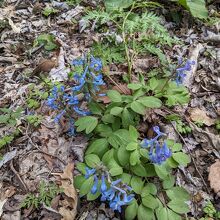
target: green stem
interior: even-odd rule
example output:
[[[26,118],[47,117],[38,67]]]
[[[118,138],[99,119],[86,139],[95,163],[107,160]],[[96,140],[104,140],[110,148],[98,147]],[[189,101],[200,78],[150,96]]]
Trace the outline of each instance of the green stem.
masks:
[[[125,50],[126,56],[128,67],[128,73],[129,81],[131,82],[132,66],[132,60],[130,55],[128,46],[126,38],[125,29],[125,25],[128,17],[131,13],[134,8],[135,3],[134,2],[130,10],[126,15],[123,22],[122,27],[122,36]]]

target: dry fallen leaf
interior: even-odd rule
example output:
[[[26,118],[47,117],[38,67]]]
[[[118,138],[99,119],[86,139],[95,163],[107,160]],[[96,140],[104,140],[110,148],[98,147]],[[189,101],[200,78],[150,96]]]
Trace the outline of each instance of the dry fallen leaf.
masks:
[[[218,193],[220,190],[220,160],[217,161],[213,164],[211,165],[209,173],[208,179],[210,182],[210,187],[213,189],[215,193]]]
[[[207,116],[206,111],[204,111],[198,108],[194,108],[190,110],[190,117],[192,121],[197,122],[201,122],[208,126],[210,126],[214,124],[215,122],[215,120]]]
[[[34,69],[33,73],[34,77],[35,75],[39,75],[41,73],[49,73],[52,69],[53,68],[57,65],[57,60],[55,56],[54,58],[50,59],[44,59],[40,60],[40,61],[37,67]]]
[[[64,173],[53,173],[53,175],[60,176],[61,186],[65,195],[69,198],[65,200],[68,205],[63,205],[63,206],[59,208],[59,213],[63,216],[62,220],[74,220],[77,213],[77,201],[78,201],[77,197],[77,193],[74,187],[73,182],[73,175],[74,165],[73,163],[69,163],[65,168],[63,172]]]

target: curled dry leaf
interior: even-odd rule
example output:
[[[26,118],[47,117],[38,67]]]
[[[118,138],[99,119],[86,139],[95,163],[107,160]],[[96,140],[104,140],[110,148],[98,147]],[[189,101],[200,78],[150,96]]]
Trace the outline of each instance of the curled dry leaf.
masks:
[[[208,180],[210,181],[210,187],[215,191],[213,192],[218,193],[220,190],[220,160],[218,160],[213,164],[211,166],[209,172]]]
[[[73,163],[69,163],[65,168],[63,172],[64,173],[53,173],[53,175],[60,176],[61,186],[65,195],[67,196],[67,199],[62,204],[64,205],[60,208],[59,209],[59,213],[63,216],[62,220],[74,220],[77,213],[77,193],[74,187],[73,182],[73,175],[74,165]]]
[[[214,124],[215,122],[215,120],[207,116],[206,111],[204,111],[198,108],[195,108],[191,109],[190,113],[190,117],[192,121],[197,122],[201,122],[208,126],[210,126]]]

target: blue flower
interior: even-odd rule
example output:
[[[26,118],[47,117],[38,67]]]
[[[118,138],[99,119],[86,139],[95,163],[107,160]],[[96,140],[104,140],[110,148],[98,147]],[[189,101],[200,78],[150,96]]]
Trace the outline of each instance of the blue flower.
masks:
[[[126,193],[124,194],[123,195],[123,202],[126,204],[130,203],[134,198],[134,194],[127,195]]]
[[[110,202],[110,207],[112,210],[121,212],[121,206],[125,205],[125,203],[121,200],[120,196],[121,198],[121,193],[120,191],[116,197],[115,195],[115,198],[111,201]]]
[[[97,175],[94,175],[94,184],[91,190],[91,193],[94,194],[98,191],[98,179]]]
[[[154,126],[153,129],[155,133],[156,133],[158,137],[165,135],[162,131],[161,133],[159,126]]]
[[[85,111],[81,109],[77,106],[74,106],[73,109],[77,114],[84,116],[85,116],[92,114],[88,111]]]
[[[107,192],[107,186],[105,182],[105,176],[103,173],[101,181],[101,191],[103,194],[106,190]]]
[[[66,112],[64,109],[63,111],[62,111],[54,118],[54,122],[58,123],[59,122],[61,118]]]
[[[186,73],[184,72],[189,71],[191,71],[192,67],[192,65],[195,65],[195,61],[188,60],[184,66],[176,69],[177,72],[175,82],[176,80],[177,85],[182,84],[185,77],[186,77]],[[182,62],[180,61],[182,60],[178,60],[178,63]]]
[[[68,94],[64,94],[63,97],[64,100],[66,100],[68,105],[74,105],[79,104],[79,101],[77,96],[73,96]]]
[[[93,57],[92,55],[91,57],[90,68],[94,69],[96,72],[97,70],[97,72],[102,70],[102,63],[101,59]]]
[[[84,72],[79,80],[79,85],[73,87],[72,90],[72,91],[77,92],[79,92],[82,88],[84,85],[86,81],[85,79],[87,71],[88,71],[88,66],[87,66],[84,71]]]
[[[96,170],[95,168],[89,169],[87,166],[85,169],[86,172],[85,177],[87,179],[94,174],[95,174]]]
[[[108,190],[103,192],[102,194],[101,201],[110,201],[114,198],[116,190],[115,192],[115,189],[111,188],[109,189]]]
[[[85,60],[81,58],[82,59],[76,59],[72,61],[72,65],[77,66],[83,65],[85,61]]]
[[[167,161],[165,160],[169,158],[173,155],[172,154],[171,150],[170,150],[165,142],[164,143],[161,148],[161,146],[157,141],[156,146],[154,151],[154,147],[152,146],[149,153],[149,157],[152,162],[156,164],[162,164],[162,162]]]
[[[70,136],[74,136],[75,134],[74,120],[75,119],[71,118],[69,120],[69,128],[67,132],[68,135]]]
[[[58,109],[58,105],[56,103],[56,99],[55,98],[50,96],[49,98],[48,96],[47,102],[46,102],[49,107],[54,110],[57,110]]]

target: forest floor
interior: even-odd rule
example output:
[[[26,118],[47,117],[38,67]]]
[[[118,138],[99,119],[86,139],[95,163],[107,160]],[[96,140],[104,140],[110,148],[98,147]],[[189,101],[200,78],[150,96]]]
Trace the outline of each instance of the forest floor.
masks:
[[[42,91],[41,78],[37,78],[42,71],[46,77],[50,77],[51,71],[55,71],[57,77],[61,71],[69,71],[63,67],[70,65],[72,61],[90,50],[94,42],[99,42],[102,37],[94,31],[94,27],[84,28],[82,18],[89,8],[96,8],[96,1],[84,1],[79,5],[60,4],[54,1],[8,0],[4,2],[0,0],[0,109],[9,108],[9,112],[0,112],[0,116],[7,113],[11,117],[0,120],[0,151],[1,155],[0,166],[0,215],[2,220],[37,219],[54,219],[73,219],[77,211],[77,219],[85,220],[100,219],[124,219],[123,214],[114,213],[104,204],[97,202],[88,203],[83,198],[78,203],[78,207],[71,207],[70,199],[77,200],[74,187],[67,184],[67,178],[71,182],[76,171],[72,172],[74,165],[79,161],[83,161],[83,156],[87,145],[88,139],[81,134],[71,137],[64,134],[65,126],[60,126],[53,122],[53,113],[44,102],[48,94]],[[155,119],[164,132],[171,138],[183,143],[184,149],[191,157],[191,163],[185,168],[179,168],[175,174],[177,184],[185,187],[192,197],[188,219],[199,219],[204,215],[203,210],[205,202],[211,201],[217,210],[220,210],[220,120],[220,37],[219,33],[220,23],[209,24],[194,19],[185,11],[179,21],[175,22],[168,9],[162,8],[152,9],[163,18],[163,23],[171,35],[179,37],[184,44],[165,49],[166,57],[174,57],[174,54],[196,61],[195,65],[184,83],[190,92],[190,101],[188,105],[174,107],[171,111],[166,108],[155,110],[154,115]],[[59,194],[53,199],[50,207],[41,203],[37,209],[33,206],[22,208],[21,204],[29,193],[35,196],[39,194],[39,184],[43,181],[57,184],[67,188],[71,191],[65,198]],[[144,72],[146,73],[159,65],[158,57],[150,55],[137,57],[133,65],[133,73]],[[108,68],[112,77],[117,84],[124,85],[121,79],[127,67],[125,62],[118,64],[111,63]],[[43,34],[51,34],[56,37],[54,42],[47,38],[46,41],[51,48],[55,45],[55,49],[48,50],[35,40]],[[170,111],[182,116],[181,120],[169,121],[162,119]],[[38,117],[28,121],[25,117],[28,111],[34,112]],[[54,7],[55,12],[50,15],[44,15],[46,6]],[[209,11],[220,11],[220,2],[210,6]],[[115,85],[106,78],[108,86]],[[53,185],[55,194],[58,189]],[[174,5],[172,10],[176,11]]]

